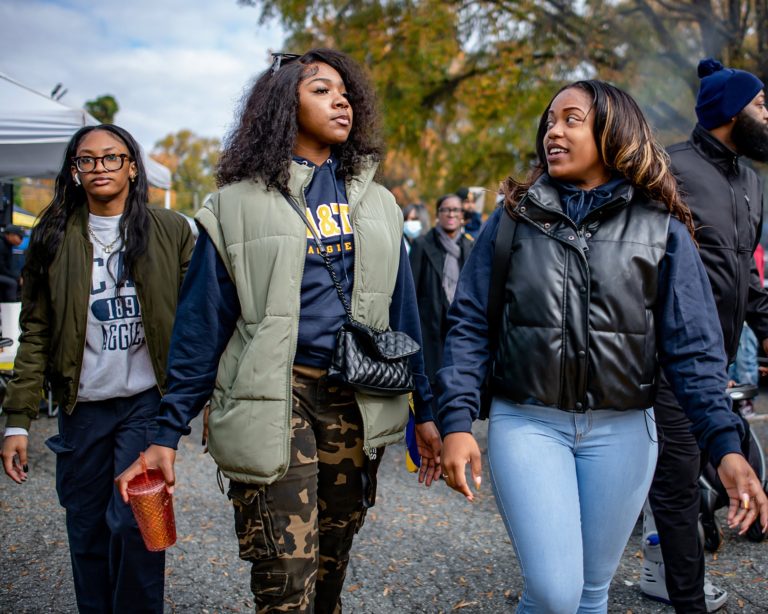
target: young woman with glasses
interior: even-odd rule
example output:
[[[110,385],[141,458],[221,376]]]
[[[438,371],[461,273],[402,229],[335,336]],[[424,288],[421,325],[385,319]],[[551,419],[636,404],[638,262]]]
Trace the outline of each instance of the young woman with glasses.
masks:
[[[37,413],[44,379],[48,379],[59,408],[59,434],[45,442],[57,455],[56,484],[60,502],[65,510],[78,609],[82,612],[163,612],[164,552],[147,552],[130,509],[115,489],[114,480],[152,440],[161,391],[165,385],[165,364],[179,289],[192,252],[193,238],[188,223],[173,211],[147,207],[148,184],[138,145],[128,132],[112,124],[82,128],[72,137],[56,180],[54,196],[33,231],[24,272],[20,345],[3,407],[8,416],[2,453],[5,473],[19,484],[26,481],[28,473],[28,428]]]
[[[693,240],[691,214],[681,200],[667,159],[632,97],[602,81],[581,81],[565,87],[553,98],[541,116],[536,141],[538,164],[527,182],[505,181],[505,204],[490,217],[463,271],[449,316],[449,329],[439,381],[444,389],[439,400],[439,420],[444,437],[443,468],[449,485],[472,500],[464,470],[469,463],[473,477],[480,477],[480,452],[471,432],[471,421],[478,416],[481,385],[490,369],[489,469],[496,499],[519,559],[525,584],[518,612],[606,612],[610,582],[646,497],[654,471],[658,447],[652,409],[659,370],[663,370],[690,419],[700,445],[709,451],[731,496],[728,524],[744,532],[758,516],[763,528],[768,524],[768,502],[756,477],[741,453],[739,424],[726,397],[726,361],[714,299]],[[501,288],[501,306],[495,314],[487,311],[490,286]],[[495,242],[502,243],[506,266],[494,268]],[[490,317],[499,333],[491,355]]]
[[[328,380],[326,374],[345,311],[311,233],[287,197],[297,200],[324,245],[353,315],[374,328],[401,330],[420,342],[418,315],[410,270],[402,239],[403,216],[392,195],[373,180],[382,151],[376,120],[375,97],[361,69],[344,53],[318,48],[298,57],[277,55],[272,67],[259,76],[245,99],[238,124],[226,142],[218,170],[219,189],[196,216],[202,228],[182,296],[171,346],[169,388],[163,400],[159,432],[146,454],[148,464],[162,469],[169,484],[174,482],[173,465],[177,443],[206,401],[211,398],[208,446],[221,472],[230,479],[228,495],[233,502],[240,557],[252,564],[251,584],[257,611],[331,612],[341,608],[340,597],[353,538],[375,498],[377,469],[385,445],[400,440],[408,418],[408,396],[374,398]],[[422,445],[422,476],[428,483],[439,474],[440,439],[430,413],[430,393],[420,354],[414,360],[417,436]],[[119,479],[121,491],[140,467],[137,463]]]

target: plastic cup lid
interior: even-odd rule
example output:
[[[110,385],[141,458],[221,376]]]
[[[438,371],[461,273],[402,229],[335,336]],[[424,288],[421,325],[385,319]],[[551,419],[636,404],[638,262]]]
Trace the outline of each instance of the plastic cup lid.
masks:
[[[142,473],[136,476],[128,483],[127,488],[129,496],[134,495],[141,495],[157,491],[161,487],[165,487],[165,481],[161,471],[156,469],[149,469],[146,473]]]

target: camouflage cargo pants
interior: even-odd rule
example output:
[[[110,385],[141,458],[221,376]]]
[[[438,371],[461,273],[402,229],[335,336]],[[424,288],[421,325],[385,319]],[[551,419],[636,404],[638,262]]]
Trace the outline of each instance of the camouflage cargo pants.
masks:
[[[341,612],[340,598],[354,535],[362,525],[366,509],[374,503],[376,484],[375,476],[383,448],[374,462],[363,454],[362,420],[351,390],[328,386],[323,378],[309,368],[297,367],[293,374],[293,401],[290,469],[281,480],[266,487],[231,482],[228,494],[234,505],[235,525],[241,558],[252,563],[251,582],[256,612]]]

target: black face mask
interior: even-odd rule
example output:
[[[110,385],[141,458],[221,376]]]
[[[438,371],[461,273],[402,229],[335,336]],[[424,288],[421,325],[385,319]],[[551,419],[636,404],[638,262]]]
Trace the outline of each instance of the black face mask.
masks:
[[[755,161],[762,162],[768,162],[768,124],[761,122],[750,115],[746,111],[742,110],[737,116],[731,134],[731,138],[736,147],[737,153]]]

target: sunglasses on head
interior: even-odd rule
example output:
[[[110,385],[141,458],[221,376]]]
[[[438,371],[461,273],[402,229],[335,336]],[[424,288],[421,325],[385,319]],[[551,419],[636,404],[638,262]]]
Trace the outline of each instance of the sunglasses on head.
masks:
[[[275,53],[272,53],[273,61],[270,70],[271,75],[273,75],[279,70],[282,65],[292,62],[301,57],[301,55],[297,54],[279,52]]]

